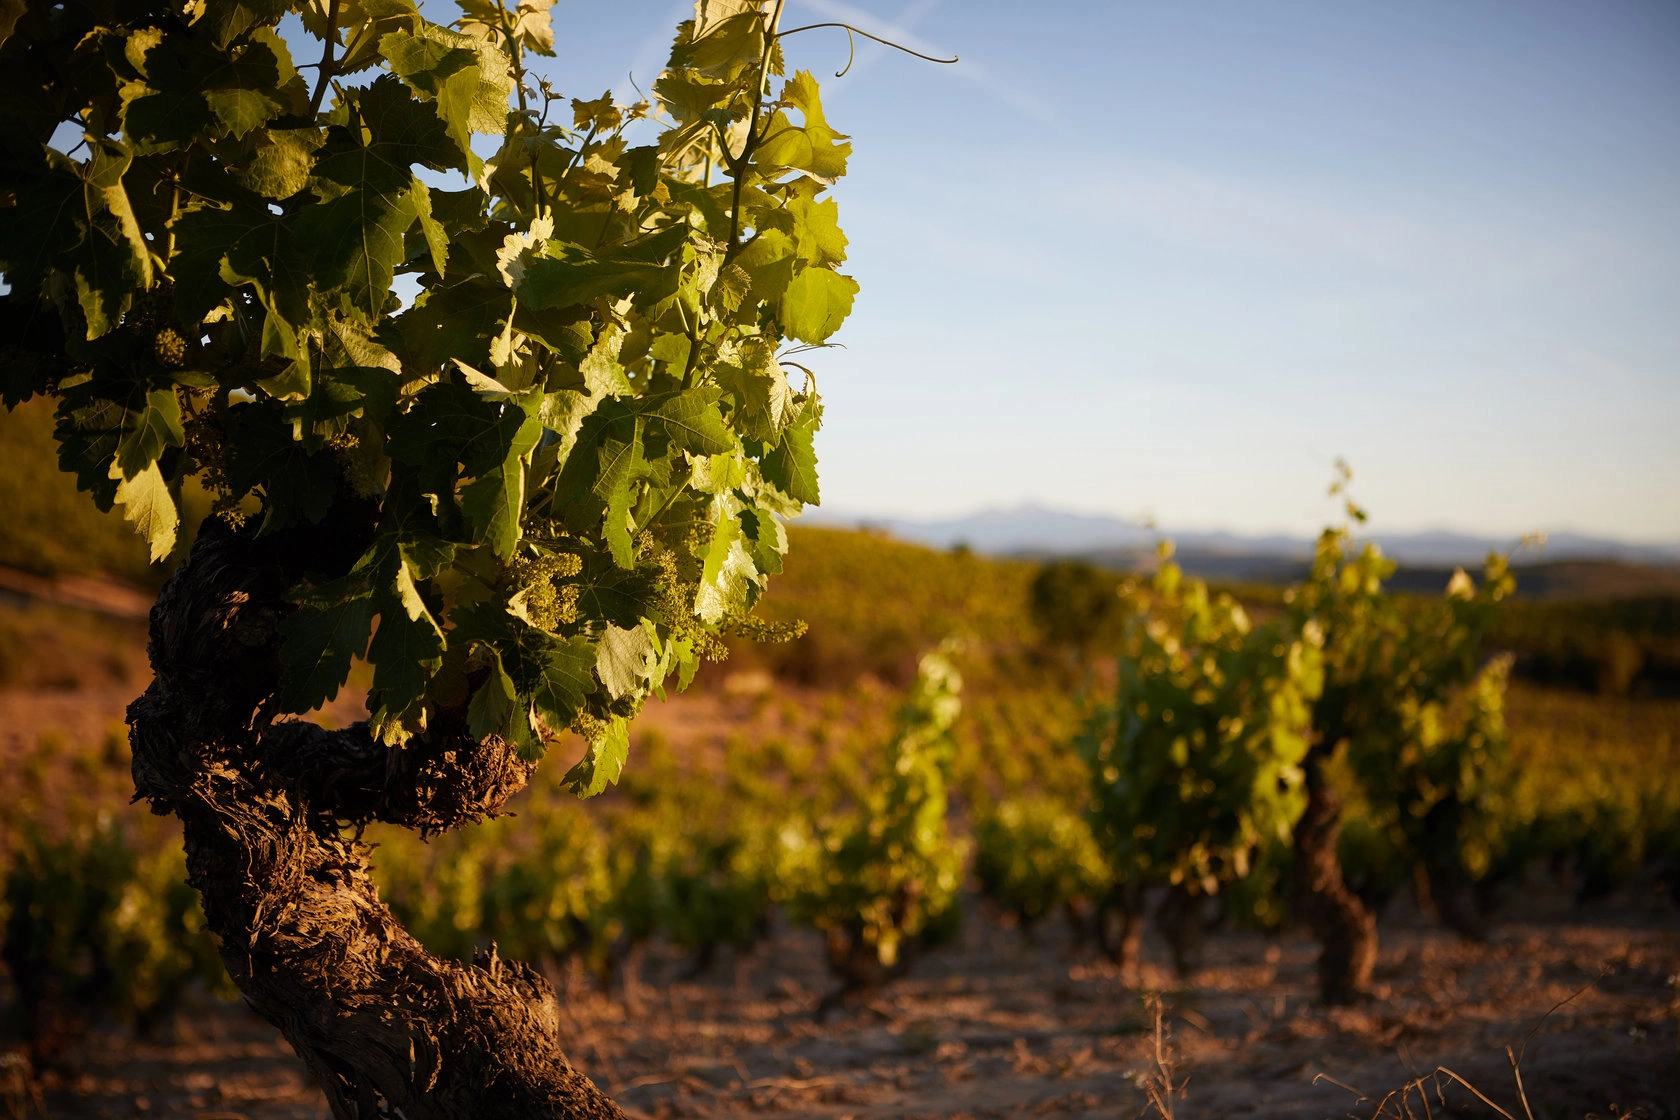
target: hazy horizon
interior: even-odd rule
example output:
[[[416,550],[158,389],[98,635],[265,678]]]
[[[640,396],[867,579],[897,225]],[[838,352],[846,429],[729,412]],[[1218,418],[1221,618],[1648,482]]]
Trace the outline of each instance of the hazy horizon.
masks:
[[[1245,539],[1280,538],[1309,541],[1324,526],[1342,523],[1341,506],[1327,501],[1321,521],[1307,530],[1287,526],[1235,528],[1228,524],[1174,521],[1156,517],[1050,505],[1032,499],[1018,502],[982,505],[946,514],[909,514],[830,505],[808,508],[798,520],[808,524],[876,524],[894,522],[941,524],[1020,513],[1043,513],[1124,523],[1138,530],[1211,536],[1223,534]],[[1632,547],[1680,548],[1680,535],[1643,537],[1583,530],[1569,526],[1538,527],[1514,533],[1493,529],[1440,522],[1407,526],[1376,517],[1357,529],[1360,535],[1411,537],[1442,535],[1488,540],[1507,539],[1514,543],[1535,532],[1558,538],[1575,537],[1600,539]]]

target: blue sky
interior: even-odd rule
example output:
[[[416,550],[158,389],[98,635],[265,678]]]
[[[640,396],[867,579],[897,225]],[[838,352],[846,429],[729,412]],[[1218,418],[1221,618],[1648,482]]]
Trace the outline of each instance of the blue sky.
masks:
[[[1489,533],[1576,529],[1640,540],[1680,540],[1680,7],[1670,3],[1256,2],[1016,4],[974,0],[790,0],[784,26],[839,19],[963,61],[939,67],[863,43],[847,77],[845,34],[819,30],[787,40],[790,64],[823,78],[831,123],[854,136],[853,173],[836,187],[862,293],[839,350],[815,356],[828,411],[819,444],[825,507],[863,515],[934,516],[1026,501],[1207,529],[1312,531],[1333,511],[1323,497],[1336,455],[1354,464],[1357,492],[1385,531],[1444,526]],[[688,3],[640,0],[590,6],[561,1],[556,86],[579,96],[651,82]]]

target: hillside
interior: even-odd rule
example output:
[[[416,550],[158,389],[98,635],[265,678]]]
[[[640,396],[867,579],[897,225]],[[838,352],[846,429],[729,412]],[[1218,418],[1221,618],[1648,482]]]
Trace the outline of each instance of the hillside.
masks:
[[[1172,526],[1155,527],[1134,519],[1079,513],[1028,503],[1008,508],[993,508],[965,516],[939,519],[882,517],[838,510],[813,510],[805,516],[811,523],[839,527],[866,527],[935,548],[965,546],[992,555],[1054,556],[1112,554],[1148,555],[1159,535],[1174,539],[1184,551],[1236,559],[1305,560],[1312,553],[1311,535],[1234,533]],[[1518,537],[1441,530],[1396,532],[1378,530],[1370,535],[1388,554],[1407,564],[1436,567],[1475,563],[1489,551],[1516,549]],[[1680,541],[1638,543],[1565,530],[1548,531],[1543,553],[1549,560],[1606,560],[1671,567],[1680,566]]]
[[[58,469],[51,402],[38,398],[9,411],[0,408],[0,509],[5,511],[0,527],[0,564],[39,576],[107,574],[138,583],[152,579],[144,545],[118,513],[100,513],[86,494],[77,490],[75,477]]]

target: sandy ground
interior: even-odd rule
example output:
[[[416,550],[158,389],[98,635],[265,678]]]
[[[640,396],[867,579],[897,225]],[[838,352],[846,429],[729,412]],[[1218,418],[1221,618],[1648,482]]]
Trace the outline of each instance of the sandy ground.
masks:
[[[646,1117],[912,1117],[1140,1116],[1147,1106],[1138,1082],[1152,1071],[1153,1021],[1143,995],[1124,986],[1109,963],[1072,947],[1061,928],[1047,928],[1031,943],[975,912],[959,945],[923,957],[912,975],[819,1023],[812,1014],[829,985],[815,937],[782,930],[749,955],[722,958],[699,980],[680,979],[690,962],[655,946],[613,991],[602,992],[576,974],[558,975],[565,1051],[634,1113]],[[1379,1104],[1318,1078],[1321,1073],[1376,1098],[1445,1065],[1515,1117],[1524,1116],[1504,1047],[1524,1047],[1520,1072],[1535,1120],[1642,1112],[1651,1120],[1680,1117],[1680,1038],[1677,1033],[1680,921],[1672,910],[1621,901],[1613,919],[1564,912],[1504,924],[1485,945],[1469,944],[1401,915],[1385,929],[1376,997],[1360,1008],[1324,1011],[1311,999],[1313,946],[1301,938],[1218,932],[1208,940],[1207,967],[1182,984],[1155,963],[1166,958],[1160,945],[1146,943],[1145,985],[1161,993],[1173,1081],[1184,1086],[1173,1105],[1176,1117],[1327,1118],[1375,1116]],[[97,1031],[42,1084],[48,1114],[57,1117],[173,1116],[259,1120],[326,1116],[323,1101],[277,1034],[237,1006],[206,1001],[149,1041],[115,1028]],[[1429,1082],[1433,1116],[1499,1116],[1444,1076]],[[1445,1086],[1446,1109],[1435,1096],[1435,1080]]]

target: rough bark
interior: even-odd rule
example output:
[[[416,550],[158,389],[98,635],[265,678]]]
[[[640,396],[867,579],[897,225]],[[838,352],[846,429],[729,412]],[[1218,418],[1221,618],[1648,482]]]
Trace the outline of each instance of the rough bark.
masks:
[[[396,750],[372,740],[364,724],[337,731],[273,719],[279,623],[288,609],[283,593],[308,560],[311,541],[258,539],[208,523],[185,564],[165,586],[152,613],[149,651],[155,680],[128,710],[136,791],[156,812],[181,818],[190,880],[202,895],[209,927],[220,937],[222,960],[250,1006],[282,1032],[321,1084],[339,1120],[400,1113],[411,1120],[475,1117],[622,1117],[622,1112],[563,1057],[557,1042],[558,1005],[548,984],[526,965],[500,960],[493,945],[468,965],[434,957],[405,932],[381,900],[368,874],[368,851],[350,826],[377,819],[432,833],[493,816],[525,783],[531,769],[504,742],[473,742],[458,716],[443,713],[422,738]]]
[[[1346,885],[1336,849],[1341,826],[1340,802],[1326,780],[1317,748],[1306,764],[1307,807],[1294,832],[1294,882],[1295,910],[1309,925],[1321,945],[1318,968],[1322,1001],[1330,1006],[1353,1003],[1368,990],[1378,948],[1375,916]]]

